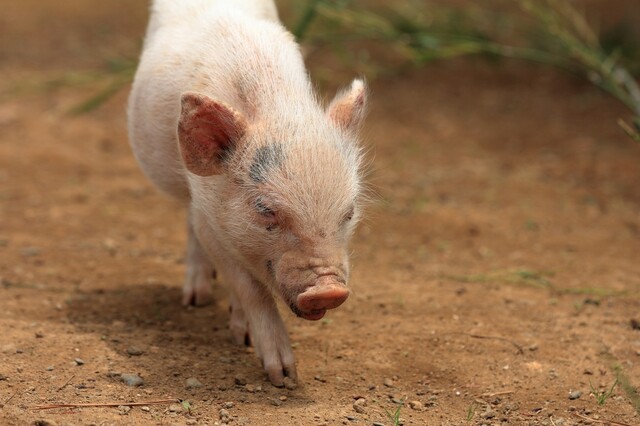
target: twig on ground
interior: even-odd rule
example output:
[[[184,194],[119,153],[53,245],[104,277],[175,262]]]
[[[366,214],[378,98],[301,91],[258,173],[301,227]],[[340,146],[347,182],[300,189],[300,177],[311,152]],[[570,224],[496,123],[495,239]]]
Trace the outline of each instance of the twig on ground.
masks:
[[[57,389],[57,391],[60,391],[66,387],[75,377],[75,375],[72,375],[66,382]]]
[[[591,422],[608,425],[619,426],[631,426],[631,425],[610,420],[602,420],[590,418],[575,412],[573,414],[578,417]]]
[[[107,403],[89,403],[67,404],[36,405],[30,409],[37,410],[44,410],[62,408],[77,408],[100,407],[138,406],[158,405],[181,402],[179,401],[181,400],[173,398],[175,399],[169,399],[152,401],[142,402],[129,402]]]
[[[510,394],[515,393],[515,391],[513,390],[507,390],[509,391],[505,391],[490,393],[485,393],[480,395],[480,397],[492,397]]]
[[[525,352],[522,346],[511,340],[503,337],[497,336],[488,336],[469,333],[463,332],[451,332],[443,334],[458,334],[467,336],[473,338],[479,339],[498,340],[503,341],[509,343],[515,347],[522,356]]]
[[[0,408],[2,408],[8,404],[19,392],[20,391],[17,391],[7,399],[4,403],[0,404]]]

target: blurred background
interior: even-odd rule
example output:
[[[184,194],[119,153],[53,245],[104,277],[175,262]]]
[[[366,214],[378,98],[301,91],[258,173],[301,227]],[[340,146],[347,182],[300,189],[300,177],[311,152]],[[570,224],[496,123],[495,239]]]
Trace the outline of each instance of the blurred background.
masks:
[[[418,1],[278,0],[282,22],[300,40],[312,78],[326,100],[357,75],[369,79],[372,104],[362,140],[372,161],[369,182],[376,196],[354,240],[353,298],[323,322],[310,323],[286,316],[302,377],[299,390],[278,390],[267,385],[253,354],[230,344],[227,328],[229,302],[223,286],[215,285],[216,305],[202,309],[182,309],[179,304],[184,269],[185,215],[183,207],[159,195],[140,173],[126,141],[126,101],[148,17],[148,1],[0,0],[0,418],[6,425],[45,420],[62,423],[78,419],[56,411],[46,414],[27,409],[36,403],[137,401],[168,396],[184,399],[191,407],[83,411],[92,421],[140,423],[215,424],[224,402],[235,402],[229,416],[238,424],[344,424],[423,425],[497,424],[568,425],[605,419],[620,425],[638,424],[640,409],[640,297],[640,119],[640,10],[637,0],[555,0]],[[142,389],[129,388],[113,379],[113,371],[138,373],[146,382]],[[203,388],[185,390],[184,380],[196,376]],[[143,356],[130,356],[130,347],[141,349]]]
[[[620,67],[634,76],[639,72],[639,28],[640,8],[631,0],[604,1],[530,0],[489,0],[482,3],[464,1],[410,0],[387,2],[344,0],[312,0],[299,2],[283,0],[279,4],[283,22],[304,45],[316,80],[329,83],[338,71],[355,72],[373,79],[398,73],[412,67],[422,67],[432,62],[467,56],[481,56],[494,61],[507,58],[547,64],[588,78],[637,111],[638,99],[632,100],[620,74]],[[148,9],[147,2],[116,1],[88,8],[80,1],[66,1],[54,4],[35,0],[7,3],[0,18],[0,59],[17,67],[46,67],[79,72],[89,70],[102,71],[108,76],[125,82],[135,68]],[[83,77],[66,75],[67,83],[80,84]],[[311,61],[316,54],[324,54],[323,61]],[[335,59],[327,64],[328,53]]]

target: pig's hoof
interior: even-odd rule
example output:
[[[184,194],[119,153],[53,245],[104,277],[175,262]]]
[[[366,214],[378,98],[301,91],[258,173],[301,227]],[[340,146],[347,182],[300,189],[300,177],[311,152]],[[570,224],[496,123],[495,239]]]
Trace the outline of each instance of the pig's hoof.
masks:
[[[295,366],[291,366],[288,368],[282,368],[282,366],[275,366],[272,368],[265,367],[269,379],[273,386],[280,388],[285,387],[292,390],[297,387],[297,376]]]
[[[250,335],[247,331],[241,330],[233,330],[232,328],[232,331],[233,339],[236,345],[250,347],[251,345],[251,340]]]
[[[213,301],[213,292],[211,284],[207,283],[207,285],[199,285],[193,286],[186,283],[183,289],[182,304],[184,306],[194,305],[192,306],[205,306],[211,304]]]

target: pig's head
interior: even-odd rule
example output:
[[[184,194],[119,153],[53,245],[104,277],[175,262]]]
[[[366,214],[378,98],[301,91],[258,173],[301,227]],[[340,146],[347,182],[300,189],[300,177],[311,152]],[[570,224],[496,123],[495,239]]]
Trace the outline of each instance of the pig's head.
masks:
[[[230,257],[248,270],[255,279],[267,285],[300,317],[311,320],[321,319],[328,309],[336,308],[346,300],[349,294],[347,285],[349,274],[348,243],[360,214],[361,188],[361,151],[356,140],[366,105],[366,89],[363,81],[355,80],[349,89],[339,94],[325,111],[307,106],[298,109],[282,106],[290,114],[282,114],[274,119],[250,119],[228,106],[204,96],[192,93],[183,94],[178,133],[181,155],[186,167],[190,172],[193,205],[207,218],[206,223]]]

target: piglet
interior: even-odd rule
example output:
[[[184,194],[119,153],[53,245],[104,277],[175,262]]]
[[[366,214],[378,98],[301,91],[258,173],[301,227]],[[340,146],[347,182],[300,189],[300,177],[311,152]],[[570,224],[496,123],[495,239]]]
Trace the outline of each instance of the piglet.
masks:
[[[367,106],[365,82],[355,79],[348,89],[338,94],[326,108],[321,105],[311,86],[298,45],[280,23],[272,0],[154,0],[139,67],[131,91],[128,111],[130,144],[142,170],[160,190],[184,202],[188,209],[187,269],[182,304],[204,305],[211,302],[213,274],[230,288],[230,330],[237,344],[253,344],[273,385],[282,386],[286,377],[296,381],[296,366],[288,335],[275,303],[279,297],[295,315],[308,320],[320,320],[328,310],[339,307],[348,297],[349,262],[347,245],[361,213],[362,185],[361,177],[362,153],[356,138]]]

